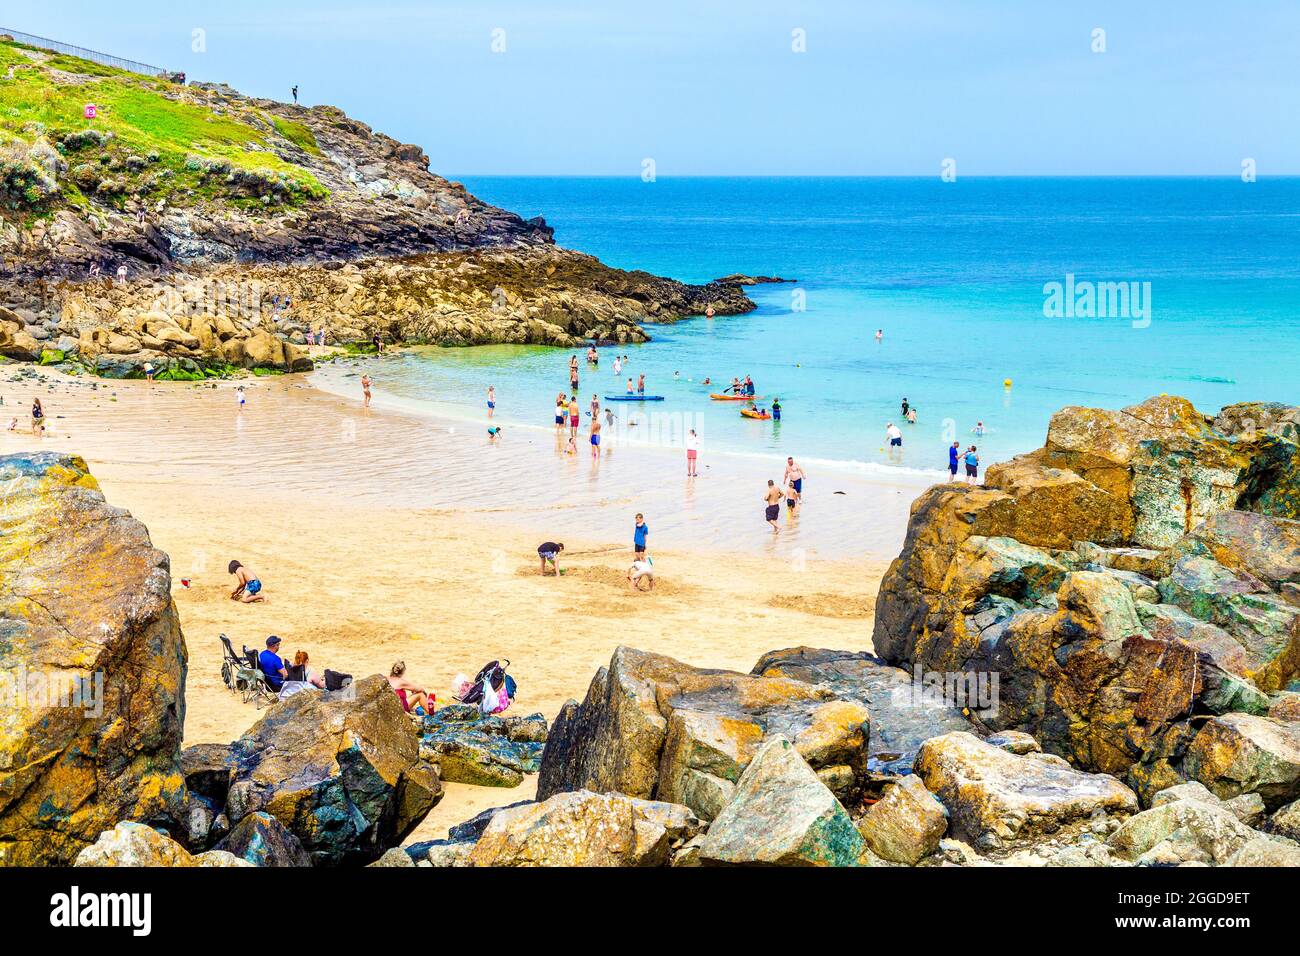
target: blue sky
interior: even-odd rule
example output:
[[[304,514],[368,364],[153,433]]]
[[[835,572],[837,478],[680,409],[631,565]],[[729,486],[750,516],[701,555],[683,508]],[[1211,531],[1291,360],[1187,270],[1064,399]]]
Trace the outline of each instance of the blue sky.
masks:
[[[955,158],[959,175],[1238,174],[1243,157],[1255,158],[1261,176],[1300,173],[1296,40],[1300,35],[1300,2],[1252,0],[1229,4],[1184,0],[982,0],[859,0],[855,2],[669,0],[409,2],[317,0],[169,0],[53,0],[42,6],[3,0],[0,25],[188,72],[191,78],[222,81],[250,94],[286,99],[295,82],[307,104],[328,103],[399,139],[424,146],[436,171],[451,175],[545,174],[640,175],[642,159],[654,158],[659,175],[937,175],[944,158]],[[792,52],[792,30],[805,30],[806,52]],[[1094,28],[1105,29],[1105,53],[1092,52]],[[193,30],[205,30],[206,52],[192,52]],[[505,52],[493,53],[493,30],[504,30]]]

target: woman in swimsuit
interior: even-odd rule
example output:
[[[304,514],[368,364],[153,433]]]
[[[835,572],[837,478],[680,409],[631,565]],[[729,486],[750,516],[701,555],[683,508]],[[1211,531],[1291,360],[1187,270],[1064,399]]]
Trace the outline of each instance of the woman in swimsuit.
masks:
[[[435,695],[429,693],[423,688],[404,677],[406,666],[403,661],[397,661],[391,668],[388,680],[405,711],[410,712],[414,709],[417,714],[424,715],[432,713],[434,709]]]
[[[39,399],[34,399],[31,412],[32,422],[32,434],[39,437],[43,437],[45,429],[44,423],[45,419],[43,408]]]

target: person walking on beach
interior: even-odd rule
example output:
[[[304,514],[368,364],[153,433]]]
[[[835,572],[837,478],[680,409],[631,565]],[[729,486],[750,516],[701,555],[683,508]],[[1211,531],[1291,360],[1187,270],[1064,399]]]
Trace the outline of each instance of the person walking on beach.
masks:
[[[787,514],[787,519],[795,519],[798,515],[798,510],[801,504],[802,497],[799,491],[794,488],[792,484],[785,487]]]
[[[246,404],[246,396],[243,384],[236,387],[237,410],[242,414]]]
[[[598,462],[600,455],[600,437],[601,425],[598,416],[593,416],[591,424],[590,435],[589,441],[590,441],[593,462]]]
[[[579,408],[575,392],[570,398],[568,407],[570,431],[572,437],[576,438],[578,430],[580,415]]]
[[[801,496],[803,480],[806,476],[802,468],[795,461],[792,457],[787,457],[787,464],[782,481],[796,492],[796,495]]]
[[[371,378],[367,375],[363,374],[361,380],[361,384],[363,391],[363,407],[370,407],[372,395],[371,394]]]
[[[256,603],[264,601],[264,597],[261,593],[263,586],[258,576],[248,568],[243,565],[237,560],[230,560],[228,567],[228,572],[236,577],[236,587],[229,597],[234,600],[244,603]]]
[[[949,448],[949,457],[948,468],[951,481],[956,481],[959,468],[959,459],[960,453],[959,446],[959,442],[953,441]]]
[[[773,480],[769,479],[767,483],[767,490],[765,496],[765,519],[771,526],[774,534],[780,534],[780,529],[776,523],[780,513],[780,501],[785,490],[777,486]]]
[[[540,572],[544,577],[549,563],[556,576],[560,576],[560,570],[558,564],[558,556],[564,549],[564,544],[548,541],[541,544],[537,549],[541,563]]]
[[[690,429],[685,441],[687,465],[687,473],[688,477],[697,477],[697,464],[699,441],[696,430]]]
[[[43,437],[45,432],[45,413],[39,398],[34,398],[31,410],[32,426],[32,435],[38,437]]]
[[[635,517],[634,536],[634,553],[637,559],[644,557],[646,551],[649,528],[645,521],[642,513],[637,513]]]
[[[557,437],[562,433],[566,416],[566,405],[563,393],[558,393],[555,402],[555,425]]]
[[[493,417],[496,404],[494,386],[489,385],[487,392],[487,402],[488,416],[489,418]]]
[[[590,404],[590,414],[593,419],[597,419],[599,417],[600,409],[600,404],[597,394],[593,393]]]
[[[964,457],[966,482],[972,485],[978,484],[978,468],[979,460],[976,445],[971,445],[966,453]]]

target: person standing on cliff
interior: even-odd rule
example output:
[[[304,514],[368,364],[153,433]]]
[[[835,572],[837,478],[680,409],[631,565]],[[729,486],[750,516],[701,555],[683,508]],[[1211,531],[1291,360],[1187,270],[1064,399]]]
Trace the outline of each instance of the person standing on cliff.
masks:
[[[295,84],[291,91],[294,103],[296,106],[298,103],[298,95],[299,87]]]

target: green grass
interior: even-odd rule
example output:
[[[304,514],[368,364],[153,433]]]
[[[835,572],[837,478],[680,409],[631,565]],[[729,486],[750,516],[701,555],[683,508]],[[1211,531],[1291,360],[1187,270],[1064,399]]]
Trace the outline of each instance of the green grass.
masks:
[[[274,136],[241,119],[238,112],[217,114],[200,102],[181,102],[170,97],[182,89],[162,80],[137,75],[59,54],[38,65],[19,50],[18,44],[0,43],[0,144],[31,143],[42,134],[54,145],[67,134],[90,129],[114,136],[104,145],[91,143],[65,152],[69,167],[90,163],[103,177],[124,185],[123,194],[144,187],[149,199],[192,194],[209,200],[261,205],[259,193],[271,192],[279,203],[297,205],[328,196],[327,191],[310,171],[276,156]],[[309,129],[300,123],[251,111],[248,115],[264,121],[270,118],[278,135],[309,153],[321,153]],[[63,203],[74,206],[87,203],[87,196],[63,176],[59,184]],[[80,84],[62,83],[51,77],[48,66],[91,78]],[[259,175],[252,183],[229,185],[224,167]],[[97,118],[88,121],[83,113],[88,102],[97,106]],[[130,156],[148,161],[144,168],[130,168],[125,163]],[[112,196],[98,195],[99,200],[113,204]]]

